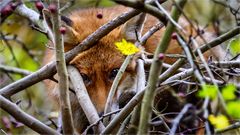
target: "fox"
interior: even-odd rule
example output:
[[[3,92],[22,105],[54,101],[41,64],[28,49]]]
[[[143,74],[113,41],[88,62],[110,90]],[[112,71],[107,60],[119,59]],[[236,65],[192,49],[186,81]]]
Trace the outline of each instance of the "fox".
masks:
[[[130,42],[137,41],[136,30],[134,29],[141,19],[141,34],[145,33],[153,26],[160,21],[156,18],[147,14],[145,19],[140,18],[139,15],[134,17],[122,25],[116,28],[96,43],[96,45],[89,49],[77,55],[71,60],[69,64],[75,66],[79,71],[82,77],[91,100],[99,114],[103,114],[109,91],[113,82],[126,56],[119,51],[114,44],[116,42],[125,39]],[[66,32],[64,35],[64,50],[66,52],[72,49],[76,46],[88,36],[97,30],[97,29],[122,13],[130,10],[130,8],[118,5],[113,7],[103,8],[89,8],[72,11],[68,16],[61,19],[66,26]],[[119,97],[126,91],[130,91],[135,89],[134,83],[136,80],[136,68],[137,64],[136,62],[137,58],[134,58],[127,67],[117,89],[117,92],[114,98],[114,103],[117,109]],[[74,93],[70,92],[70,98],[74,127],[79,133],[82,133],[88,124],[86,117],[82,111],[77,99]],[[164,27],[153,34],[146,42],[143,46],[144,52],[153,53],[158,45],[165,30]],[[58,105],[58,90],[56,87],[56,83],[50,81],[46,81],[47,88],[51,99],[53,99]],[[179,45],[176,40],[171,40],[169,47],[165,54],[181,54],[183,50]],[[223,55],[218,53],[223,51],[219,45],[218,47],[213,48],[211,53],[204,54],[205,58],[207,58],[214,53],[214,55],[220,59]],[[47,63],[53,60],[54,51],[48,48],[44,59],[44,63]],[[191,28],[190,24],[184,19],[180,18],[179,23],[181,26],[189,32]],[[164,62],[171,64],[177,60],[173,58],[164,58]],[[213,36],[206,32],[203,35],[208,38]]]

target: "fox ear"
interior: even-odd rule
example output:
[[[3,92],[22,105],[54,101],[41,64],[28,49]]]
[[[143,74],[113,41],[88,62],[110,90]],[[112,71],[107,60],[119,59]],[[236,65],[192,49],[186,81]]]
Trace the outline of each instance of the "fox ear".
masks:
[[[73,21],[69,18],[65,16],[61,16],[61,25],[65,27],[66,29],[66,31],[64,35],[64,42],[70,45],[76,45],[78,42],[78,40],[77,40],[79,36],[78,32],[75,31],[72,26],[73,26]],[[43,16],[46,23],[47,23],[49,31],[52,31],[53,25],[52,21],[51,20],[51,15],[50,11],[46,10],[43,10],[44,16]]]
[[[64,42],[68,44],[75,45],[78,43],[78,40],[77,40],[79,36],[79,33],[75,31],[73,27],[72,28],[73,24],[73,21],[69,18],[65,16],[61,16],[61,20],[62,24],[66,29],[66,31],[64,35]]]
[[[146,14],[144,13],[142,13],[134,17],[128,21],[124,24],[121,30],[121,33],[126,40],[134,42],[138,40],[141,35],[145,20]]]

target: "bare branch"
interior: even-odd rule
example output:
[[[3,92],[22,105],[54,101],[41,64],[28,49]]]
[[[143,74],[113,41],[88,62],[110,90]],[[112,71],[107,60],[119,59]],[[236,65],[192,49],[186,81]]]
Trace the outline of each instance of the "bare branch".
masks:
[[[111,122],[110,120],[110,122],[105,129],[101,134],[103,135],[104,134],[110,134],[119,124],[120,123],[127,117],[138,103],[142,100],[144,92],[144,90],[142,90],[142,91],[136,94],[128,103],[120,112],[120,113],[115,116]]]
[[[117,90],[117,88],[122,76],[128,65],[132,59],[134,55],[131,55],[127,56],[118,72],[115,78],[109,93],[106,104],[105,108],[104,113],[105,114],[111,111],[113,110],[111,110],[112,106],[113,98]],[[105,121],[103,122],[106,124],[109,122]]]
[[[146,94],[145,92],[144,97],[142,103],[141,113],[140,122],[139,126],[138,135],[143,134],[147,134],[148,132],[148,123],[150,119],[151,115],[152,106],[154,98],[155,91],[157,84],[158,80],[158,76],[161,72],[162,66],[162,60],[158,60],[160,59],[158,57],[160,53],[164,53],[167,49],[171,39],[171,36],[175,28],[173,24],[169,22],[168,22],[165,33],[164,34],[160,43],[155,51],[154,56],[154,61],[152,65],[151,64],[150,72],[148,80],[149,81],[147,87]],[[178,20],[178,19],[180,15],[179,9],[178,11],[176,7],[173,7],[173,11],[172,9],[171,15],[174,20]],[[179,4],[183,7],[186,1],[187,0],[179,0],[178,3]]]
[[[240,27],[237,27],[231,30],[226,33],[225,33],[209,42],[205,44],[200,47],[199,47],[202,53],[203,53],[212,48],[218,45],[219,45],[229,39],[239,34],[240,32]],[[160,75],[160,79],[159,81],[161,82],[165,80],[169,77],[175,73],[176,73],[177,69],[180,68],[184,63],[185,65],[185,59],[180,59],[176,61],[173,65]],[[198,55],[195,50],[194,52],[197,57]]]
[[[69,95],[69,83],[68,79],[67,70],[66,64],[64,56],[64,47],[63,34],[60,33],[60,21],[61,23],[60,17],[60,13],[59,8],[60,10],[60,5],[59,0],[58,0],[53,3],[56,7],[55,12],[52,12],[53,31],[54,35],[53,43],[55,47],[55,57],[56,62],[57,74],[59,78],[58,88],[59,90],[59,94],[61,113],[63,132],[65,134],[73,134],[74,132],[73,124],[73,120],[71,112],[72,112],[71,109]]]
[[[144,90],[146,82],[145,72],[144,68],[144,64],[143,60],[138,59],[137,62],[137,92],[141,92],[139,91]],[[132,113],[131,119],[129,125],[128,133],[131,134],[136,134],[137,130],[136,130],[138,125],[140,116],[141,106],[139,103],[134,109],[134,111]]]
[[[234,60],[236,61],[213,61],[209,64],[215,66],[217,66],[223,68],[232,68],[230,67],[235,68],[240,68],[240,61]]]
[[[11,102],[5,98],[1,95],[0,96],[0,107],[7,112],[17,120],[23,123],[27,126],[40,134],[45,134],[60,135],[59,133],[42,123],[33,117],[23,111],[15,104]]]
[[[4,65],[0,64],[0,70],[10,73],[20,74],[21,75],[26,75],[24,76],[29,75],[33,72],[26,70],[14,67]]]
[[[222,133],[235,129],[239,129],[240,125],[240,122],[237,122],[223,129],[216,130],[216,134],[218,134]]]
[[[51,39],[53,39],[53,35],[47,24],[45,20],[40,20],[40,14],[39,14],[33,10],[25,6],[25,4],[21,3],[22,4],[18,5],[14,12],[17,14],[19,14],[21,16],[25,17],[30,20],[30,21],[41,29],[41,31],[44,31],[42,32],[47,33],[48,37]]]
[[[171,125],[173,125],[171,129],[169,134],[172,135],[174,135],[177,129],[177,127],[180,122],[180,121],[184,115],[192,105],[190,104],[186,104],[182,110],[177,117],[173,120],[173,124]]]
[[[81,106],[87,118],[91,125],[92,124],[94,123],[100,119],[96,110],[88,94],[87,90],[85,86],[82,78],[80,74],[76,68],[72,66],[68,66],[68,70],[70,78],[75,90],[76,94],[76,95]],[[102,122],[99,122],[97,128],[96,132],[94,133],[99,133],[103,131],[105,128]]]
[[[159,9],[151,5],[152,3],[153,5],[153,1],[143,3],[143,2],[128,0],[112,0],[114,1],[119,4],[120,4],[130,7],[140,10],[143,12],[149,13],[150,14],[154,16],[159,19],[165,24],[167,23],[167,19],[163,13],[159,11]],[[162,0],[161,1],[162,4],[163,2],[164,4],[165,0],[162,1]]]

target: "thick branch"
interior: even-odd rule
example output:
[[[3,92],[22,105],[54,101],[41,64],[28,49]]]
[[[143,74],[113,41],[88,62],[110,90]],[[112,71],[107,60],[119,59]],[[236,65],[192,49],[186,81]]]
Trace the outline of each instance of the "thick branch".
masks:
[[[44,33],[48,33],[47,34],[50,39],[53,39],[53,35],[49,28],[47,24],[44,20],[40,20],[40,14],[39,14],[33,10],[27,7],[26,6],[26,5],[22,3],[23,4],[18,5],[14,12],[17,14],[19,14],[19,15],[24,17],[31,21],[33,24],[39,27],[40,27],[40,28]]]
[[[165,33],[164,34],[161,41],[156,50],[154,54],[154,60],[152,65],[151,65],[147,88],[146,93],[145,91],[144,97],[142,103],[141,114],[139,128],[138,134],[140,135],[143,134],[147,134],[148,132],[148,123],[150,119],[151,115],[152,106],[155,92],[156,87],[158,79],[158,75],[160,74],[162,66],[162,62],[163,61],[159,60],[158,56],[160,53],[164,53],[167,49],[171,39],[171,36],[175,28],[175,27],[172,23],[168,22]],[[171,15],[174,20],[178,20],[178,19],[180,15],[179,9],[178,11],[176,7],[174,7],[172,11]],[[186,0],[182,0],[182,1],[179,0],[178,3],[182,8],[184,4],[185,4]]]
[[[167,19],[165,15],[166,14],[164,14],[155,7],[151,5],[151,4],[155,3],[153,1],[144,3],[143,2],[128,0],[112,0],[119,4],[123,4],[122,5],[134,8],[140,10],[140,11],[148,13],[154,16],[159,19],[165,24],[167,23]],[[161,0],[160,4],[161,3],[164,3],[165,1],[166,0]]]
[[[76,68],[72,66],[68,66],[68,70],[70,78],[75,90],[76,94],[76,95],[81,106],[90,124],[96,123],[96,121],[98,121],[100,119],[96,110],[88,94],[87,90],[85,86],[82,78],[80,74]],[[94,133],[99,133],[103,131],[105,128],[101,121],[100,123],[99,121],[97,128],[97,132]]]
[[[28,114],[24,112],[15,104],[11,102],[2,96],[0,94],[0,107],[7,112],[17,120],[21,122],[27,126],[40,134],[44,134],[59,135],[59,133],[42,123],[33,117]]]
[[[73,125],[73,121],[71,113],[71,109],[69,95],[69,85],[67,71],[66,64],[64,56],[64,45],[63,36],[60,32],[60,13],[59,11],[60,7],[59,0],[52,4],[55,4],[57,8],[56,10],[58,10],[56,12],[52,12],[52,16],[53,28],[54,37],[53,41],[55,48],[56,63],[57,73],[59,78],[58,89],[59,87],[60,103],[61,113],[62,121],[63,133],[66,134],[73,134],[74,132]]]

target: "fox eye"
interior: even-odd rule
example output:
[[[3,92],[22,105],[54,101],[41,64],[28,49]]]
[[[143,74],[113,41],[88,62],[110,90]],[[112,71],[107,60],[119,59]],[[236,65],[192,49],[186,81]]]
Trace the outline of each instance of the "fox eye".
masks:
[[[90,84],[91,80],[86,74],[82,73],[80,73],[85,84],[86,85]]]
[[[116,68],[114,69],[110,72],[109,79],[112,80],[115,78],[119,70],[119,68]]]

